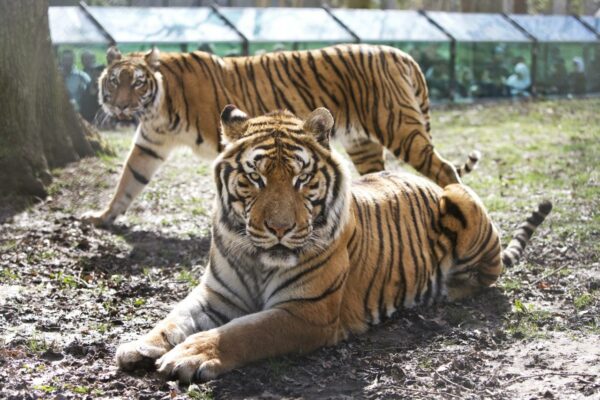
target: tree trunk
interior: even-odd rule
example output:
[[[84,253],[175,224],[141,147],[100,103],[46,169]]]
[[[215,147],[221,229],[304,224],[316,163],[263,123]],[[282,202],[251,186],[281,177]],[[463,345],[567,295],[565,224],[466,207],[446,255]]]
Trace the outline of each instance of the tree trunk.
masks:
[[[45,197],[46,193],[45,187],[51,180],[50,170],[94,153],[75,112],[68,99],[67,93],[54,58],[50,38],[48,19],[48,0],[0,0],[0,195],[17,194]]]

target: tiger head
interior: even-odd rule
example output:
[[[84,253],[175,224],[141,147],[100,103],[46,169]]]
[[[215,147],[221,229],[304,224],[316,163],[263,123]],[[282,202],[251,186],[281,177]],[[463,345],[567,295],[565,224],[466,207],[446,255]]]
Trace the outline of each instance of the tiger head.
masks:
[[[107,67],[99,77],[99,101],[107,113],[120,119],[130,119],[134,117],[141,117],[150,110],[154,109],[160,101],[162,78],[158,70],[160,63],[159,59],[160,55],[159,50],[155,48],[146,53],[132,53],[125,57],[114,47],[110,47],[107,52]]]
[[[215,177],[218,194],[214,236],[215,240],[226,241],[227,247],[257,258],[266,266],[294,266],[302,257],[319,252],[335,241],[345,225],[348,214],[348,174],[336,153],[329,148],[329,136],[334,122],[329,110],[319,107],[304,121],[287,111],[278,111],[252,119],[234,106],[230,105],[225,107],[221,115],[221,129],[226,147],[215,162]]]

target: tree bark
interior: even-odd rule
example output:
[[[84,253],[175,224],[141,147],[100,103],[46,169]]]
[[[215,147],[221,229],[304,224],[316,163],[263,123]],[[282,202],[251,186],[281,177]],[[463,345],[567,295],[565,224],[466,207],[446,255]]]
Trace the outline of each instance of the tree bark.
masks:
[[[48,0],[0,0],[0,195],[15,194],[46,197],[45,187],[51,180],[50,170],[94,153],[75,112],[68,99],[67,93],[54,58],[50,38],[48,19]]]

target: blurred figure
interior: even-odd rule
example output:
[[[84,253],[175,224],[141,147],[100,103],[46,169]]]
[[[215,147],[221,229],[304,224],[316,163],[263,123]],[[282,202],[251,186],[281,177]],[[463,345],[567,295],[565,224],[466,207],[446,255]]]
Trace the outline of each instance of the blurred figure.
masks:
[[[477,86],[474,79],[472,71],[468,68],[463,68],[458,70],[457,77],[456,93],[459,97],[464,98],[472,98],[477,90]]]
[[[510,72],[509,68],[506,67],[506,56],[504,47],[499,45],[494,48],[491,60],[486,65],[481,75],[481,79],[478,86],[479,96],[484,97],[501,97],[506,95],[504,83],[503,81]]]
[[[77,69],[74,65],[74,51],[67,49],[61,53],[60,64],[60,68],[69,96],[71,102],[78,113],[80,111],[81,99],[90,84],[91,80],[89,76],[84,72]]]
[[[81,114],[88,122],[93,122],[100,105],[98,101],[98,79],[104,68],[104,66],[96,64],[96,56],[92,52],[85,50],[81,56],[81,62],[83,66],[83,70],[90,78],[91,82],[86,91],[82,94],[80,106],[81,110]]]
[[[424,73],[431,97],[436,98],[446,98],[450,96],[450,92],[449,67],[448,63],[442,60],[440,60],[433,63],[429,69]]]
[[[561,57],[556,57],[558,58],[554,58],[549,75],[548,92],[553,93],[563,94],[567,93],[569,89],[568,87],[569,85],[567,69],[565,64],[565,60]]]
[[[197,50],[200,51],[207,53],[214,54],[214,47],[209,43],[202,43],[202,44],[198,46]]]
[[[573,69],[569,76],[570,91],[574,94],[583,94],[586,92],[586,88],[585,67],[583,59],[580,57],[574,57],[572,60]]]
[[[286,51],[287,49],[284,43],[278,43],[273,46],[272,52],[279,52]]]
[[[509,92],[512,96],[529,96],[529,91],[531,84],[531,80],[530,73],[529,69],[525,63],[523,57],[517,57],[517,62],[514,68],[514,73],[509,76],[506,80],[505,84],[508,88]]]
[[[591,83],[590,86],[591,92],[595,93],[600,92],[600,51],[595,56],[591,61],[588,69],[589,73],[589,79]]]

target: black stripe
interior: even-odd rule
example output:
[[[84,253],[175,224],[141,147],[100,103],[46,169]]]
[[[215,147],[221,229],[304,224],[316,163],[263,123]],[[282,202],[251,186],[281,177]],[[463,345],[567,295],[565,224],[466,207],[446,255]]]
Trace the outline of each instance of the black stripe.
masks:
[[[143,153],[152,157],[160,160],[164,160],[164,158],[159,155],[153,150],[149,148],[136,143],[135,146],[140,149]]]
[[[140,183],[144,185],[146,185],[149,183],[149,179],[148,179],[138,172],[131,167],[131,165],[127,164],[128,168],[136,180]]]
[[[458,206],[454,203],[448,198],[446,196],[445,201],[446,207],[446,213],[454,217],[459,220],[464,230],[467,226],[467,221],[464,215]]]

